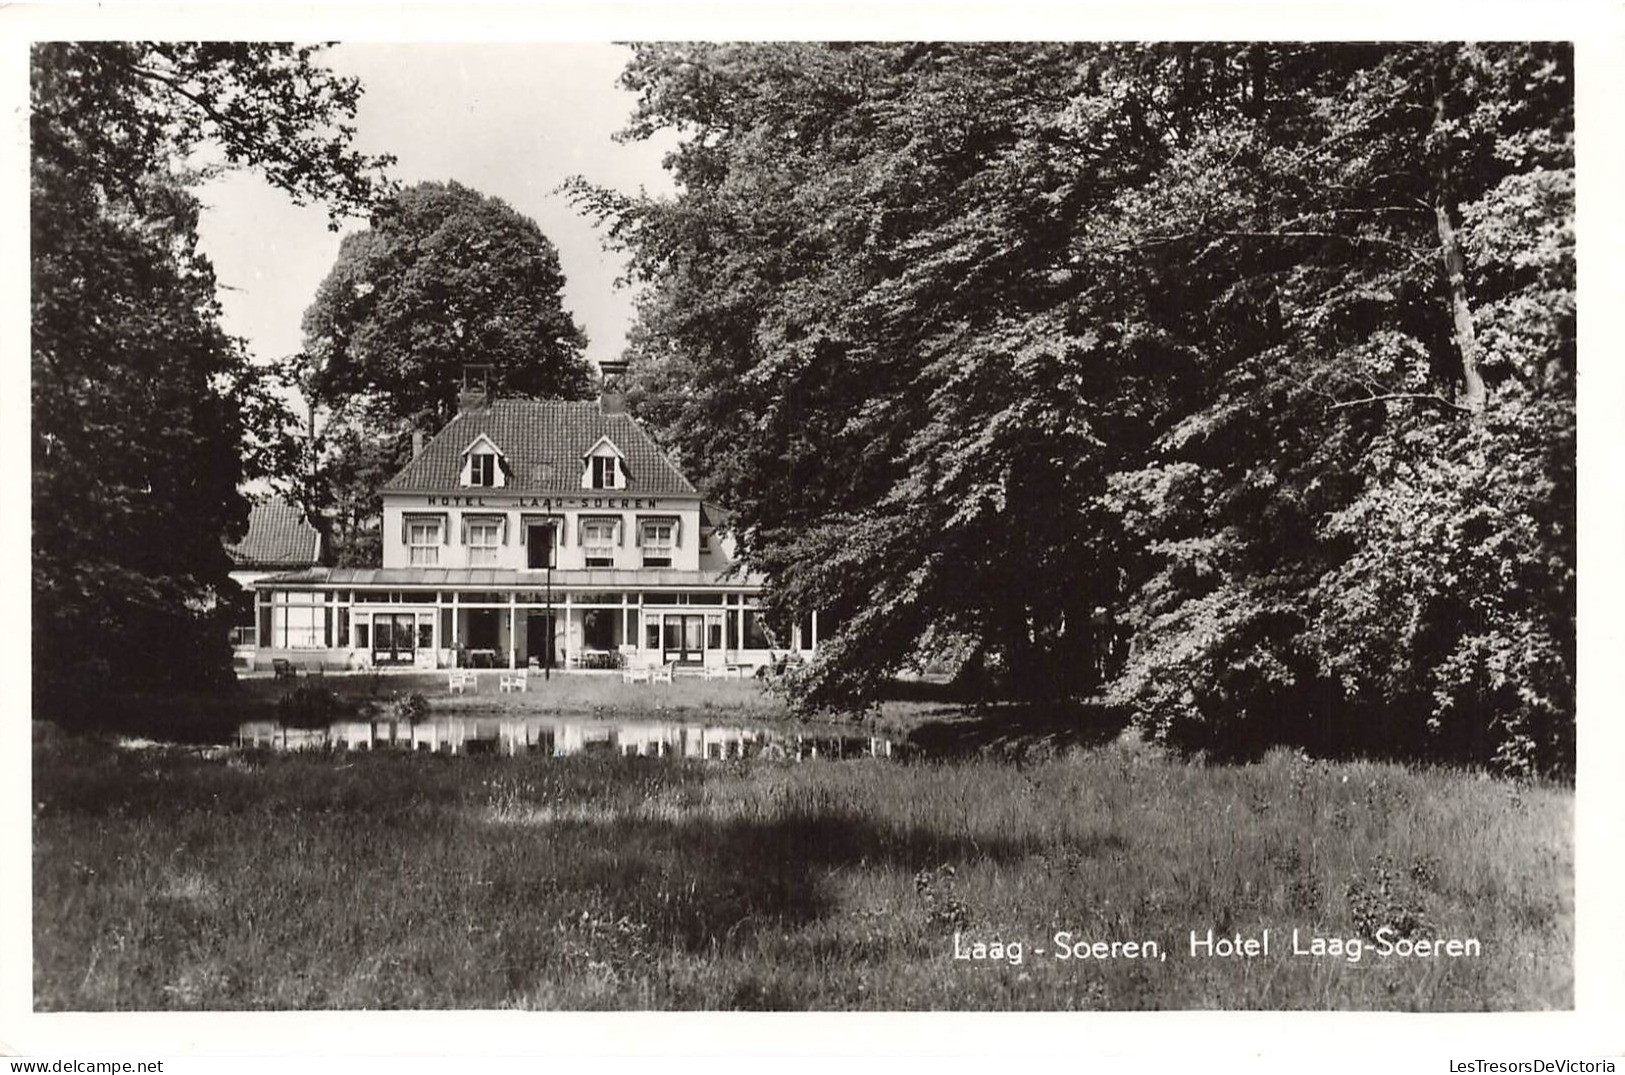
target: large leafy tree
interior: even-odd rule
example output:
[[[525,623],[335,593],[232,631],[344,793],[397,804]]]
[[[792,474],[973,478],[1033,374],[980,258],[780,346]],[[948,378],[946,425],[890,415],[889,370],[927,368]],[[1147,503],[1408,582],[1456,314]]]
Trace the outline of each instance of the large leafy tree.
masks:
[[[555,248],[534,222],[502,202],[456,183],[425,182],[401,191],[375,214],[370,229],[345,238],[337,260],[305,316],[306,351],[289,365],[311,408],[305,462],[291,491],[329,531],[342,560],[365,563],[376,559],[376,488],[407,459],[413,431],[436,430],[454,414],[465,365],[482,365],[493,393],[539,398],[584,398],[592,388],[584,357],[585,336],[562,304],[563,277]]]
[[[275,397],[238,342],[221,332],[212,268],[196,249],[197,201],[188,186],[218,168],[252,164],[298,201],[326,198],[336,214],[370,206],[380,181],[377,161],[351,151],[348,119],[360,88],[317,65],[313,49],[255,44],[55,43],[36,46],[32,59],[31,265],[32,269],[33,663],[36,702],[43,715],[61,715],[71,700],[111,688],[192,686],[230,673],[224,631],[212,611],[231,589],[222,541],[240,535],[247,515],[239,483],[269,462],[267,441],[249,436],[245,421],[281,420]]]
[[[745,555],[770,573],[779,604],[826,610],[840,627],[804,685],[811,703],[861,701],[922,642],[957,636],[1008,665],[1018,688],[1065,697],[1090,688],[1113,616],[1132,632],[1132,655],[1107,689],[1159,734],[1220,750],[1284,739],[1491,756],[1515,768],[1563,763],[1572,719],[1573,551],[1572,82],[1564,49],[1544,46],[972,45],[657,46],[638,49],[625,79],[641,95],[630,136],[670,127],[686,136],[668,161],[681,189],[673,200],[627,199],[577,185],[649,285],[632,353],[645,412],[738,511]]]
[[[1130,322],[1183,341],[1204,375],[1197,391],[1177,391],[1148,457],[1110,480],[1142,556],[1131,602],[1136,651],[1112,695],[1146,713],[1165,734],[1221,749],[1291,738],[1490,758],[1516,770],[1567,764],[1573,744],[1573,442],[1572,79],[1564,49],[1436,45],[1381,49],[1255,49],[1245,60],[1252,88],[1175,140],[1161,176],[1118,199],[1119,218],[1099,234],[1121,251],[1157,250],[1169,258]],[[1198,299],[1206,324],[1170,324],[1161,297],[1170,289]]]

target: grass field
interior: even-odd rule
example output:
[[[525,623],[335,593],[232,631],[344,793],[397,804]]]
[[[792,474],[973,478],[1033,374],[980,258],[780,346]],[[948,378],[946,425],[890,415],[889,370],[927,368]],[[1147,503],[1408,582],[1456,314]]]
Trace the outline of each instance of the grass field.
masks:
[[[1195,1008],[1492,1010],[1571,1007],[1573,934],[1572,791],[1392,765],[1313,762],[1281,752],[1249,766],[1207,766],[1172,759],[1131,741],[1028,753],[1019,764],[983,752],[954,762],[675,762],[594,756],[553,759],[354,753],[295,755],[173,748],[130,750],[37,727],[34,763],[34,989],[39,1010],[302,1008],[1108,1009]],[[1478,939],[1479,955],[1437,958],[1291,956],[1289,935],[1368,939],[1385,926],[1398,936]],[[1055,959],[1056,931],[1084,941],[1156,942],[1164,958]],[[1189,933],[1256,937],[1271,929],[1271,955],[1230,959],[1190,955]],[[954,959],[957,945],[1022,943],[1022,961]]]

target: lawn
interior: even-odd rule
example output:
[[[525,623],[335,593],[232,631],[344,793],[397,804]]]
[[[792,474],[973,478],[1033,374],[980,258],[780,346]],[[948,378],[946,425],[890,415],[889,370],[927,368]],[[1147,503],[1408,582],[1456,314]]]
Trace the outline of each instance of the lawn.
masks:
[[[1322,763],[1281,752],[1249,765],[1204,765],[1167,757],[1130,739],[1009,754],[972,750],[952,761],[682,762],[610,757],[456,757],[403,753],[276,754],[215,748],[126,748],[37,726],[34,756],[34,989],[39,1010],[336,1008],[975,1009],[1259,1008],[1476,1010],[1572,1007],[1572,788],[1515,786],[1471,773],[1370,763]],[[1478,954],[1420,958],[1378,954],[1368,942],[1382,929],[1390,938],[1475,938]],[[1189,936],[1254,939],[1271,930],[1269,956],[1192,956]],[[1077,942],[1137,942],[1137,957],[1056,959],[1055,933]],[[1307,938],[1364,938],[1363,957],[1291,955],[1291,930]],[[958,950],[998,952],[1002,959],[955,959]]]

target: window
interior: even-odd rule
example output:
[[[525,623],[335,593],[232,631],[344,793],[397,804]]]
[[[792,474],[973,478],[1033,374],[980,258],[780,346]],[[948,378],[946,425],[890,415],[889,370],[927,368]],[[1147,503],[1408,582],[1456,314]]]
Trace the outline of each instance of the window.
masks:
[[[581,475],[581,488],[586,489],[616,489],[625,488],[629,476],[619,450],[611,440],[606,436],[600,438],[582,457],[584,465]]]
[[[322,595],[317,593],[290,592],[273,594],[270,646],[274,648],[295,649],[318,649],[327,646],[331,637],[332,623]]]
[[[486,434],[480,433],[464,450],[462,456],[463,460],[460,481],[464,487],[500,488],[506,485],[507,466],[500,448]]]
[[[527,524],[526,531],[527,556],[526,563],[528,569],[535,570],[550,568],[555,565],[554,552],[555,525],[550,522]]]
[[[614,563],[614,554],[616,523],[608,519],[585,520],[582,527],[582,539],[586,567],[612,567]]]
[[[597,489],[618,488],[616,458],[612,456],[593,456],[591,460],[591,487]]]
[[[414,520],[407,524],[407,542],[409,549],[409,564],[413,566],[437,566],[441,540],[441,523],[437,520]]]
[[[643,523],[640,542],[643,550],[644,565],[654,567],[666,567],[671,565],[673,550],[675,546],[675,523],[668,521],[650,521]]]
[[[468,562],[470,566],[490,566],[498,563],[501,528],[501,521],[490,519],[480,519],[468,521],[467,542],[469,547]]]
[[[746,608],[744,612],[744,649],[767,649],[774,648],[773,634],[768,628],[761,610]]]
[[[616,628],[620,622],[620,613],[602,609],[587,609],[582,612],[582,630],[583,648],[596,651],[612,651],[618,646]]]

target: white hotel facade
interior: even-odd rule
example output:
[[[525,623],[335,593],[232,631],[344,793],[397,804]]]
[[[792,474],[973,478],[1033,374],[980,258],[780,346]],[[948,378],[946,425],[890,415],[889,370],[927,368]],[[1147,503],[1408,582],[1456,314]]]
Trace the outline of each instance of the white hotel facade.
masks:
[[[591,402],[485,399],[481,392],[464,392],[460,412],[383,487],[381,568],[310,567],[257,580],[255,668],[266,669],[279,657],[307,668],[500,666],[568,669],[663,665],[750,671],[791,650],[810,650],[816,642],[816,616],[773,632],[760,611],[761,580],[733,563],[731,541],[717,532],[719,514],[611,395]]]

